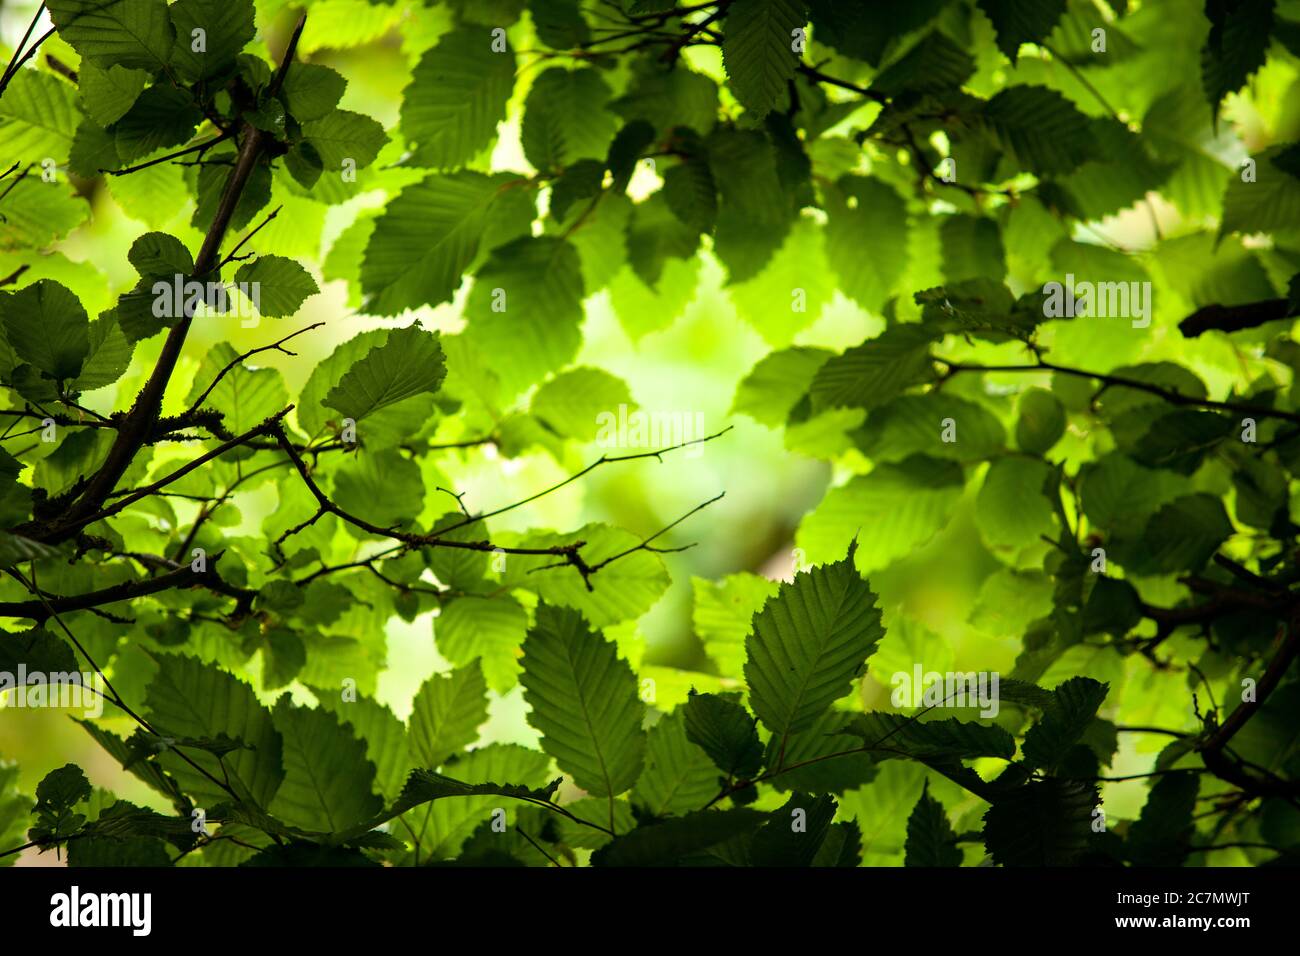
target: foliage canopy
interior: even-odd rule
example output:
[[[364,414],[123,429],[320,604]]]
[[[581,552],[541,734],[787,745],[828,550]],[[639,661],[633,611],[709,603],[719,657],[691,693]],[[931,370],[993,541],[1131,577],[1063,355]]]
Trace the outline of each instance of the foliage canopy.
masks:
[[[122,800],[59,759],[30,791],[0,763],[0,847],[66,852],[70,865],[398,864],[907,866],[1258,863],[1292,858],[1300,845],[1299,563],[1292,483],[1300,473],[1300,355],[1290,330],[1300,308],[1300,9],[1296,0],[916,0],[903,4],[799,0],[517,0],[367,3],[362,0],[46,0],[0,76],[0,567],[0,674],[95,673],[107,708],[79,724],[148,797]],[[519,530],[516,515],[598,470],[633,469],[737,438],[718,432],[590,456],[601,415],[634,405],[627,381],[581,360],[591,303],[603,296],[632,343],[673,326],[709,275],[767,352],[735,385],[734,418],[776,433],[788,455],[824,462],[833,482],[792,533],[796,568],[693,578],[691,626],[704,654],[695,670],[644,664],[637,623],[667,592],[681,528],[715,498],[640,533],[601,522]],[[444,669],[421,685],[404,720],[379,699],[389,622],[432,618]],[[247,329],[345,310],[357,328],[292,389],[270,359],[323,321],[240,345]],[[483,510],[469,510],[453,476],[549,456],[570,476]],[[916,672],[1001,672],[994,712],[939,699],[895,702],[883,688]],[[347,52],[385,43],[405,88],[382,109]],[[482,735],[507,700],[528,711],[522,742]],[[934,609],[933,574],[966,581],[974,597],[956,611]],[[94,231],[107,203],[132,223],[128,240]]]

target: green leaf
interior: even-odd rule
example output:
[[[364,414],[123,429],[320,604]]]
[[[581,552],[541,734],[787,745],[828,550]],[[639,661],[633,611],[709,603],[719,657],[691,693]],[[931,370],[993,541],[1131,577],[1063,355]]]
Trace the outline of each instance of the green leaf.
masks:
[[[679,816],[703,808],[720,790],[718,771],[710,757],[688,737],[685,713],[680,709],[664,716],[647,732],[646,765],[632,792],[632,800],[654,816]]]
[[[202,113],[185,92],[169,87],[158,85],[145,89],[126,114],[113,125],[114,148],[120,161],[129,162],[161,149],[179,146],[188,142],[203,117]]]
[[[786,423],[791,411],[808,391],[818,371],[832,355],[827,350],[807,347],[795,347],[768,353],[739,384],[732,407],[733,413],[742,413],[771,428],[781,427]]]
[[[149,71],[128,69],[117,65],[104,69],[87,60],[79,69],[79,90],[83,107],[96,123],[103,127],[110,126],[127,113],[138,98],[149,80]]]
[[[12,294],[0,296],[0,319],[9,345],[20,360],[33,366],[46,376],[60,382],[76,379],[90,353],[89,319],[77,296],[64,285],[49,279],[42,279]]]
[[[151,725],[167,736],[196,738],[224,734],[249,746],[220,760],[204,751],[187,751],[186,756],[203,771],[220,781],[229,780],[264,808],[269,805],[286,773],[281,761],[283,742],[272,720],[272,715],[260,704],[249,685],[218,669],[185,655],[158,654],[158,672],[148,687],[145,704]],[[192,798],[213,805],[230,800],[230,794],[173,752],[165,749],[158,760]]]
[[[413,765],[407,738],[407,727],[385,706],[368,697],[329,691],[322,689],[313,689],[322,708],[334,714],[340,722],[352,728],[355,735],[365,743],[367,759],[376,767],[376,786],[380,794],[390,801],[395,801],[403,789]]]
[[[696,576],[691,578],[694,600],[692,622],[696,634],[710,658],[718,665],[719,672],[724,676],[739,680],[743,679],[743,667],[745,656],[745,641],[749,633],[753,616],[779,588],[776,582],[752,573],[731,574],[717,583]]]
[[[685,704],[684,725],[687,738],[702,749],[717,768],[729,777],[748,779],[756,775],[762,764],[763,750],[758,736],[755,719],[735,700],[721,695],[692,693]]]
[[[590,40],[590,29],[582,16],[578,0],[530,0],[528,7],[539,39],[549,47],[559,50],[568,50],[579,46]]]
[[[739,0],[728,8],[723,30],[723,63],[733,92],[742,105],[759,117],[783,104],[787,98],[787,85],[794,74],[800,56],[794,52],[796,33],[806,22],[806,15],[802,5],[791,0]]]
[[[5,142],[5,157],[24,157],[26,161],[41,164],[48,158],[60,162],[69,152],[80,118],[76,105],[76,88],[51,74],[22,68],[15,73],[0,101],[0,135]]]
[[[881,335],[826,361],[816,373],[809,391],[813,408],[817,410],[847,406],[851,407],[874,408],[891,400],[904,389],[924,379],[931,366],[930,348],[934,340],[934,332],[920,325],[898,325],[886,329]]]
[[[46,5],[59,34],[82,56],[92,59],[106,69],[114,65],[156,71],[169,64],[175,33],[165,0],[49,0]]]
[[[442,176],[432,176],[405,188],[390,202],[378,220],[362,261],[361,287],[371,298],[366,307],[375,314],[395,315],[406,309],[450,301],[475,258],[486,229],[489,210],[502,187],[511,178],[464,171]]]
[[[729,282],[742,282],[755,276],[766,267],[782,244],[792,225],[799,202],[783,181],[777,151],[771,140],[759,132],[719,128],[708,138],[706,146],[711,172],[719,192],[719,204],[714,239],[714,251],[727,269]]]
[[[878,311],[901,278],[907,263],[908,223],[906,207],[902,198],[889,184],[876,180],[846,173],[833,187],[827,189],[826,257],[839,280],[841,291],[868,310]]]
[[[1200,570],[1225,540],[1235,532],[1221,500],[1217,496],[1206,493],[1196,493],[1179,497],[1160,508],[1148,521],[1143,538],[1146,551],[1136,563],[1135,571],[1151,573],[1169,573]]]
[[[468,783],[423,769],[417,769],[412,772],[396,806],[403,812],[425,803],[450,797],[500,796],[549,802],[561,782],[558,778],[544,788],[535,788],[517,784],[477,783]]]
[[[727,841],[754,832],[765,820],[765,814],[743,808],[722,811],[704,810],[638,828],[612,841],[594,853],[592,859],[592,866],[657,866],[682,865],[683,861]]]
[[[310,830],[329,833],[345,831],[377,814],[382,807],[382,800],[371,791],[376,769],[366,756],[366,745],[327,710],[292,706],[288,697],[283,697],[276,706],[273,717],[275,728],[283,739],[284,779],[269,810],[285,822]]]
[[[783,244],[760,274],[744,282],[731,284],[727,290],[741,317],[760,333],[767,343],[775,347],[787,347],[801,331],[818,320],[835,295],[834,278],[825,260],[823,230],[808,219],[802,217],[796,220]],[[672,202],[669,190],[675,168],[665,175],[665,193]]]
[[[1026,390],[1019,399],[1016,427],[1016,441],[1019,448],[1028,454],[1044,455],[1058,442],[1066,430],[1067,418],[1063,405],[1051,392],[1038,388]]]
[[[853,434],[855,444],[875,462],[900,461],[915,453],[965,462],[991,458],[1005,447],[1006,436],[1001,422],[984,406],[945,392],[932,391],[921,395],[901,395],[872,411],[863,427]]]
[[[560,436],[586,442],[595,439],[599,431],[602,414],[618,415],[620,407],[635,408],[626,381],[598,368],[579,367],[564,371],[538,388],[532,399],[530,411]]]
[[[553,67],[540,74],[533,83],[525,103],[521,139],[525,156],[536,169],[544,171],[565,168],[580,158],[603,159],[615,132],[616,118],[602,107],[610,99],[610,90],[596,69],[569,70]]]
[[[753,631],[746,643],[747,658],[745,673],[754,712],[771,732],[780,737],[806,728],[836,700],[846,695],[884,632],[875,594],[854,568],[855,543],[850,545],[846,559],[797,575],[792,583],[785,584],[754,618]]]
[[[306,299],[320,291],[314,279],[301,264],[294,260],[279,256],[265,255],[240,266],[235,275],[236,283],[249,286],[249,295],[261,315],[273,318],[283,318],[291,316],[299,310]]]
[[[1067,5],[1066,0],[979,0],[978,5],[992,23],[996,32],[998,48],[1014,62],[1020,46],[1024,43],[1038,43],[1048,37],[1065,13]]]
[[[288,394],[279,370],[267,368],[250,369],[238,364],[217,381],[217,375],[239,357],[232,345],[222,342],[210,349],[200,366],[186,401],[194,403],[212,382],[218,382],[203,404],[222,413],[225,427],[237,435],[247,431],[289,405]]]
[[[967,51],[939,30],[932,30],[912,47],[908,52],[880,73],[871,84],[874,91],[891,96],[914,92],[933,92],[940,93],[960,88],[975,71],[975,62]]]
[[[1091,158],[1095,150],[1087,119],[1074,104],[1056,91],[1040,86],[1016,85],[1000,91],[984,107],[982,117],[997,138],[1023,168],[1036,174],[1048,175],[1069,173]]]
[[[419,765],[429,769],[441,767],[448,759],[473,743],[478,738],[478,728],[488,719],[487,688],[480,665],[472,663],[445,675],[435,674],[422,685],[415,698],[409,723],[411,752]]]
[[[1030,782],[999,799],[984,815],[984,839],[987,850],[996,864],[1003,866],[1069,866],[1085,849],[1090,839],[1093,809],[1098,803],[1099,795],[1095,787],[1079,782],[1049,778]]]
[[[319,64],[295,63],[285,76],[280,94],[290,114],[301,123],[321,119],[334,111],[347,86],[347,80],[334,69]]]
[[[6,690],[15,687],[20,666],[30,675],[46,675],[60,673],[74,673],[78,671],[77,660],[70,645],[66,641],[42,627],[36,627],[26,632],[0,634],[0,686]]]
[[[962,852],[956,844],[956,835],[952,829],[943,805],[929,794],[927,783],[909,817],[907,825],[906,855],[904,865],[908,867],[957,867],[962,863]]]
[[[1142,809],[1140,818],[1131,825],[1126,836],[1126,847],[1133,862],[1140,866],[1181,866],[1186,857],[1189,839],[1194,832],[1193,816],[1201,783],[1199,775],[1190,772],[1167,774],[1156,779]]]
[[[830,796],[813,797],[794,792],[783,807],[772,812],[768,821],[755,833],[751,847],[751,861],[754,866],[811,867],[828,835],[836,810],[836,801]]]
[[[493,250],[486,264],[478,272],[465,307],[469,323],[466,334],[476,343],[505,383],[519,391],[573,360],[581,343],[583,284],[579,255],[571,243],[559,238],[525,236]]]
[[[943,272],[946,283],[954,283],[978,278],[993,279],[1001,283],[1006,277],[1005,255],[1000,230],[995,220],[989,218],[956,214],[943,217],[940,224],[940,236],[943,252]]]
[[[334,501],[344,510],[382,528],[410,526],[422,508],[425,492],[419,466],[414,460],[403,457],[396,448],[383,448],[378,451],[354,455],[334,473]],[[369,533],[349,525],[349,532],[361,538]]]
[[[701,135],[707,134],[716,125],[718,110],[718,86],[709,76],[684,68],[680,63],[667,68],[655,58],[648,58],[640,63],[625,95],[612,103],[610,107],[627,121],[643,120],[651,125],[658,134],[666,134],[675,127],[684,126]]]
[[[1075,677],[1064,682],[1053,691],[1051,701],[1044,707],[1042,719],[1026,733],[1022,747],[1024,758],[1032,766],[1044,769],[1051,769],[1083,735],[1095,717],[1108,692],[1108,685],[1086,677]]]
[[[1246,182],[1239,176],[1230,176],[1223,200],[1223,214],[1219,231],[1220,237],[1233,233],[1251,234],[1295,229],[1300,215],[1300,177],[1287,173],[1276,165],[1276,160],[1282,153],[1282,147],[1275,146],[1261,152],[1256,158],[1256,175],[1254,181]]]
[[[42,182],[39,176],[29,171],[25,176],[19,172],[17,181],[5,180],[2,189],[6,193],[0,204],[0,215],[5,216],[4,229],[0,231],[0,253],[16,249],[41,248],[65,236],[88,217],[90,207],[69,189]]]
[[[29,832],[29,839],[34,842],[46,842],[65,839],[80,829],[86,819],[86,815],[73,811],[78,804],[91,798],[92,789],[81,768],[73,764],[69,764],[49,772],[36,787],[36,804],[32,811],[36,818],[36,823]]]
[[[488,686],[499,694],[504,694],[517,683],[520,670],[517,652],[525,637],[528,625],[527,614],[515,599],[507,595],[484,597],[468,595],[446,603],[435,620],[435,641],[439,653],[457,667],[465,667],[478,659]]]
[[[135,239],[127,255],[129,260],[143,279],[163,277],[170,278],[175,275],[190,276],[194,271],[193,258],[184,244],[174,236],[160,232],[148,232]]]
[[[1210,22],[1210,30],[1201,53],[1201,68],[1203,88],[1216,117],[1223,97],[1242,88],[1251,76],[1264,64],[1274,24],[1275,0],[1243,0],[1233,3],[1211,0],[1205,4],[1205,12]]]
[[[315,149],[324,172],[346,176],[373,163],[388,138],[381,125],[370,117],[346,110],[334,109],[320,118],[303,122],[302,131],[305,142]]]
[[[236,56],[253,39],[255,32],[253,0],[177,0],[168,9],[177,38],[170,65],[183,80],[191,82],[212,78],[233,67]],[[202,50],[194,50],[200,43],[195,31],[202,31]],[[295,64],[288,72],[292,73],[300,67]]]
[[[1056,473],[1052,467],[1041,460],[1009,455],[992,461],[976,500],[976,522],[989,546],[996,548],[1017,548],[1036,543],[1042,535],[1052,536],[1057,514],[1050,496],[1055,489]]]
[[[404,328],[391,330],[383,344],[374,346],[342,376],[323,399],[325,405],[358,422],[367,416],[418,394],[437,391],[446,375],[445,360],[438,334],[427,332],[415,324]]]
[[[899,757],[924,760],[961,760],[982,757],[997,757],[1009,760],[1015,753],[1015,741],[1007,731],[995,725],[959,721],[955,718],[922,721],[905,715],[882,712],[871,712],[856,716],[843,732],[861,738],[865,746],[880,759]]]
[[[642,771],[646,740],[641,724],[644,707],[638,699],[636,679],[629,665],[618,657],[615,645],[594,634],[578,612],[543,605],[538,608],[535,624],[524,643],[522,683],[525,699],[532,709],[528,721],[542,733],[542,747],[577,784],[593,796],[615,796],[631,788]]]
[[[814,511],[803,518],[795,541],[811,562],[831,560],[855,534],[860,536],[858,567],[869,571],[884,567],[916,550],[945,526],[964,488],[964,478],[959,464],[917,455],[896,464],[880,464],[867,475],[854,477],[845,485],[830,489]]]
[[[494,140],[497,124],[505,118],[506,105],[513,90],[516,62],[512,49],[494,53],[491,31],[462,26],[444,35],[435,46],[424,53],[413,72],[411,82],[403,93],[400,124],[404,137],[413,146],[412,165],[445,169],[465,164]]]

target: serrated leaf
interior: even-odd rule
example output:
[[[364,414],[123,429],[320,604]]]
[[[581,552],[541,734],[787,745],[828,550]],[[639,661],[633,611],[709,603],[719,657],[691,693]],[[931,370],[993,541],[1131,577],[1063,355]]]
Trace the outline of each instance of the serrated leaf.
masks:
[[[785,584],[754,618],[753,631],[746,643],[745,677],[750,689],[750,702],[756,715],[773,734],[782,736],[805,728],[832,703],[849,692],[852,679],[859,674],[884,632],[875,594],[857,572],[853,560],[855,548],[852,544],[845,559],[797,575],[793,583]]]
[[[883,404],[925,377],[931,365],[930,348],[934,340],[934,332],[920,325],[899,325],[888,328],[881,335],[828,360],[817,371],[809,390],[813,408],[817,410],[847,406],[870,409]]]
[[[82,56],[92,59],[105,68],[113,65],[156,71],[167,65],[171,55],[175,33],[165,0],[50,0],[46,5],[61,36]]]
[[[274,815],[290,824],[320,832],[344,831],[374,816],[382,807],[382,800],[371,791],[376,767],[367,759],[365,744],[340,723],[335,715],[325,710],[293,706],[287,696],[280,700],[273,714],[275,728],[283,741],[284,779],[269,808]]]
[[[1075,677],[1064,682],[1053,691],[1051,701],[1044,706],[1042,719],[1026,733],[1022,747],[1023,757],[1032,766],[1045,769],[1053,767],[1082,736],[1095,717],[1108,692],[1108,685],[1086,677]]]
[[[1015,751],[1015,740],[1003,729],[995,725],[952,719],[922,721],[905,715],[881,712],[870,712],[856,717],[846,726],[844,733],[861,738],[866,748],[884,760],[894,756],[925,760],[958,760],[988,757],[1012,758]]]
[[[984,838],[987,849],[996,864],[1004,866],[1062,866],[1071,864],[1085,849],[1091,834],[1092,812],[1100,797],[1095,787],[1078,782],[1048,778],[1031,782],[1003,796],[984,815]]]
[[[619,658],[614,644],[593,633],[578,612],[543,605],[537,610],[536,621],[524,644],[523,674],[524,697],[532,709],[528,721],[542,733],[542,748],[554,757],[559,767],[573,776],[575,783],[594,796],[616,796],[633,786],[642,771],[646,736],[640,725],[643,706],[637,696],[636,678],[628,664]]]
[[[487,686],[480,666],[475,661],[446,675],[434,675],[422,685],[415,698],[409,723],[411,752],[418,764],[427,769],[439,768],[452,756],[477,740],[479,726],[487,720]]]
[[[730,778],[747,779],[753,777],[761,767],[763,753],[754,718],[736,701],[721,695],[692,693],[684,706],[684,725],[687,738],[702,749],[719,769]]]
[[[1005,147],[1027,171],[1047,175],[1069,173],[1091,158],[1095,150],[1087,119],[1074,104],[1056,91],[1040,86],[1016,85],[1002,90],[985,104],[982,117]]]
[[[830,489],[820,504],[802,520],[795,542],[811,562],[830,560],[855,534],[860,537],[858,566],[868,571],[882,568],[915,550],[946,525],[964,487],[964,478],[959,463],[915,455],[901,462],[878,465],[867,475],[854,477],[845,485]]]
[[[610,90],[596,69],[571,70],[554,67],[540,74],[533,83],[525,103],[521,134],[521,141],[525,155],[534,167],[542,171],[565,168],[580,158],[602,159],[616,130],[616,118],[602,107],[610,99]]]
[[[950,867],[961,866],[962,854],[943,805],[929,794],[927,783],[908,819],[904,866],[910,867]]]
[[[235,275],[236,284],[249,287],[249,295],[261,315],[273,318],[282,318],[291,316],[299,310],[306,299],[320,291],[314,279],[301,264],[294,260],[279,256],[264,255],[240,266]]]
[[[310,144],[316,151],[324,174],[339,175],[350,174],[373,163],[388,138],[381,125],[370,117],[347,110],[334,109],[320,118],[304,122],[302,129],[305,142]]]
[[[907,263],[908,228],[906,207],[901,197],[892,187],[879,180],[846,174],[827,193],[826,257],[839,280],[841,291],[868,310],[878,311],[901,278]]]
[[[58,381],[73,380],[78,376],[90,352],[89,319],[77,296],[65,286],[50,279],[42,279],[12,294],[0,296],[0,320],[9,345],[18,357],[49,377]]]
[[[506,105],[513,89],[516,63],[511,47],[495,53],[490,31],[463,26],[444,35],[434,47],[426,51],[413,71],[411,82],[403,92],[400,126],[407,141],[413,145],[412,164],[443,169],[463,165],[495,138],[497,124],[505,117]]]
[[[998,48],[1014,62],[1020,47],[1023,43],[1038,43],[1049,36],[1066,11],[1066,0],[979,0],[978,5],[992,23],[996,32]]]
[[[723,63],[735,97],[759,118],[785,101],[787,94],[787,84],[794,74],[800,56],[794,51],[796,33],[807,21],[802,5],[791,0],[739,0],[728,8],[723,28]]]
[[[726,841],[755,831],[765,820],[765,814],[743,808],[721,811],[705,810],[669,819],[659,823],[639,827],[628,834],[619,837],[593,853],[592,866],[667,866],[680,865],[691,857]]]
[[[784,806],[772,812],[769,819],[754,835],[750,851],[752,864],[756,866],[811,866],[828,835],[836,810],[836,801],[830,796],[813,797],[805,794],[793,793]]]
[[[1201,66],[1203,89],[1216,117],[1223,97],[1242,88],[1250,77],[1264,64],[1274,23],[1275,0],[1241,0],[1237,2],[1210,0],[1205,5],[1205,12],[1210,22],[1210,30],[1201,53]]]
[[[322,118],[334,110],[346,89],[347,81],[340,73],[330,67],[317,64],[296,63],[286,74],[280,91],[290,114],[301,123]]]
[[[567,364],[576,355],[581,342],[583,283],[579,255],[571,243],[559,238],[525,236],[497,248],[477,274],[465,308],[469,323],[466,334],[476,343],[505,383],[519,390]]]
[[[383,344],[372,348],[344,374],[323,399],[325,405],[358,422],[367,416],[418,394],[437,391],[446,375],[445,360],[438,336],[413,325],[391,331]]]
[[[171,61],[172,68],[188,83],[214,77],[233,66],[236,56],[255,37],[254,4],[249,0],[178,0],[168,8],[177,39]],[[196,52],[195,31],[202,31],[203,49]],[[289,72],[293,72],[299,68],[296,64]]]
[[[489,209],[509,176],[488,176],[473,172],[460,172],[442,176],[432,176],[406,188],[390,202],[377,221],[362,262],[361,286],[373,298],[368,308],[376,314],[396,315],[405,309],[450,301],[470,264],[474,261],[486,228]]]
[[[51,74],[21,68],[14,75],[0,100],[0,137],[4,143],[5,157],[24,157],[27,162],[42,163],[47,157],[59,162],[68,155],[80,118],[76,105],[76,88]]]
[[[184,655],[159,654],[158,672],[149,686],[144,704],[152,725],[165,735],[198,738],[222,733],[248,746],[220,760],[203,751],[187,751],[188,758],[217,780],[235,779],[258,804],[264,807],[270,804],[283,779],[282,741],[269,713],[259,702],[249,686],[228,673]],[[230,799],[230,794],[173,752],[164,751],[158,759],[192,798],[213,805]]]
[[[678,816],[703,808],[720,790],[718,771],[713,762],[703,750],[688,738],[684,712],[679,709],[661,718],[647,733],[646,765],[632,792],[632,800],[655,816]]]
[[[527,615],[518,602],[508,595],[485,597],[468,595],[446,603],[435,621],[435,641],[439,653],[457,667],[464,667],[479,659],[488,687],[500,694],[504,694],[517,683],[520,669],[518,651],[524,640],[528,624]]]

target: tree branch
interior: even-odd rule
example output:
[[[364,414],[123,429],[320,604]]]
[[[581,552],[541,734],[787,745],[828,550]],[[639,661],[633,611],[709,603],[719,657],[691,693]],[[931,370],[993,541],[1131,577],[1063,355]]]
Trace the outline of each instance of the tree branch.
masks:
[[[44,543],[60,543],[98,517],[100,509],[142,447],[149,439],[160,416],[163,397],[182,350],[193,318],[187,311],[169,332],[153,370],[130,410],[120,423],[116,439],[99,470],[87,481],[76,500],[70,503],[63,515],[48,524],[38,522],[23,526],[22,533]],[[234,168],[228,177],[213,220],[195,260],[195,276],[205,276],[218,266],[220,248],[246,184],[263,156],[267,145],[266,134],[245,121],[241,129],[242,137]],[[269,88],[273,95],[283,82],[305,24],[305,13],[291,36],[283,58]]]

